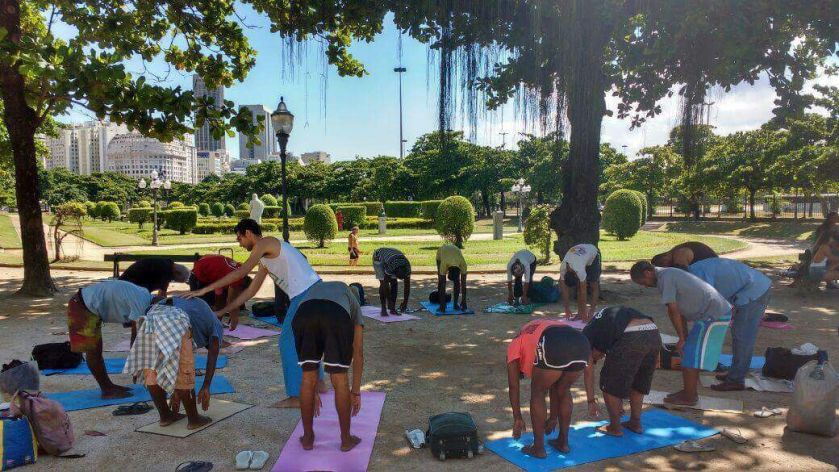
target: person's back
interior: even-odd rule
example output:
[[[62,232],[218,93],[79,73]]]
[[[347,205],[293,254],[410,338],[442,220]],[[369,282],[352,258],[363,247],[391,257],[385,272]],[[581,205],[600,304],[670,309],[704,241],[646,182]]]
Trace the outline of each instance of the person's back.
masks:
[[[458,268],[463,273],[467,273],[467,266],[461,249],[454,245],[448,243],[440,246],[438,250],[436,258],[438,265],[440,274],[446,275],[451,268]]]
[[[672,303],[676,303],[685,319],[689,321],[695,321],[705,318],[720,319],[730,313],[731,306],[725,299],[714,287],[692,274],[683,270],[675,268],[656,268],[657,286],[662,298],[661,303],[665,305]]]
[[[275,284],[283,290],[290,298],[294,298],[320,280],[318,276],[302,253],[292,245],[284,241],[279,241],[281,249],[279,255],[273,258],[261,257],[260,262],[268,271]]]
[[[737,306],[741,306],[755,300],[766,293],[771,286],[771,280],[759,271],[741,262],[735,260],[722,258],[710,258],[695,263],[689,266],[689,272],[713,286],[723,297]]]

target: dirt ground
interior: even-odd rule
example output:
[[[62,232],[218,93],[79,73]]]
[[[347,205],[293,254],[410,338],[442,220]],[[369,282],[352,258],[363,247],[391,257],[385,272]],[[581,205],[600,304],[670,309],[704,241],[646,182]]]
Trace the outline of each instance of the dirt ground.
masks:
[[[441,464],[426,450],[410,450],[404,438],[405,429],[426,428],[428,416],[445,411],[467,411],[473,415],[483,438],[496,438],[510,433],[511,421],[504,363],[506,345],[520,326],[534,317],[558,315],[559,305],[548,305],[532,316],[490,314],[437,318],[420,312],[421,320],[386,325],[367,319],[365,334],[365,367],[363,389],[386,391],[387,397],[369,467],[370,471],[425,470],[518,470],[513,465],[488,451],[474,460],[451,460]],[[228,367],[218,372],[231,380],[237,393],[217,397],[253,404],[252,408],[183,440],[134,432],[136,428],[155,421],[155,412],[129,417],[113,417],[111,407],[70,412],[77,439],[76,451],[88,454],[82,459],[41,458],[36,465],[22,470],[92,471],[170,471],[185,460],[211,460],[219,471],[233,470],[234,455],[241,450],[266,450],[270,455],[268,466],[274,463],[281,449],[299,419],[299,411],[267,408],[284,395],[275,338],[230,356]],[[835,470],[839,460],[839,437],[830,439],[784,431],[784,416],[760,420],[750,413],[762,406],[787,408],[791,394],[747,392],[718,393],[704,389],[701,393],[744,400],[745,410],[742,414],[685,411],[675,413],[713,427],[737,427],[750,442],[741,446],[719,436],[704,440],[718,448],[714,453],[684,454],[669,448],[581,466],[580,470],[656,469],[661,470]],[[65,303],[74,289],[109,274],[63,271],[53,273],[64,292],[52,299],[34,300],[11,297],[23,273],[18,269],[0,269],[0,341],[2,361],[28,358],[33,344],[61,341],[65,336],[50,334],[66,332]],[[829,350],[833,359],[838,359],[839,292],[821,292],[805,299],[776,283],[770,308],[787,314],[796,328],[791,331],[761,329],[755,352],[760,354],[769,346],[794,346],[808,341]],[[653,315],[664,333],[674,332],[652,289],[642,289],[628,281],[626,274],[605,274],[603,288],[607,304],[627,304]],[[506,290],[502,274],[470,278],[470,305],[479,312],[483,307],[502,300]],[[42,390],[52,392],[96,387],[91,376],[52,376],[42,378]],[[679,372],[657,371],[653,389],[673,392],[680,383]],[[425,299],[432,288],[432,278],[419,276],[414,282],[413,304]],[[585,420],[585,398],[581,379],[575,387],[574,420]],[[359,281],[372,296],[374,279],[370,276],[324,276],[328,280]],[[128,336],[120,327],[105,326],[105,342],[112,345]],[[106,433],[103,437],[84,436],[85,429]],[[273,290],[266,285],[258,296],[269,298]],[[529,389],[525,381],[521,395],[526,406]],[[114,378],[128,384],[127,375]]]

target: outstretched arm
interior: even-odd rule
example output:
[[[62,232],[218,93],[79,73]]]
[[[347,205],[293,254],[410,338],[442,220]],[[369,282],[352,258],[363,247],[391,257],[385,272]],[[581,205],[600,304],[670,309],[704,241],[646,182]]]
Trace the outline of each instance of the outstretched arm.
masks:
[[[564,280],[560,280],[559,283],[561,290],[563,302],[565,313],[566,318],[571,318],[570,300],[570,296],[569,289]]]
[[[577,285],[578,295],[577,294],[578,310],[578,318],[579,318],[585,321],[588,319],[587,306],[587,282],[580,280]]]
[[[208,348],[206,371],[203,383],[197,397],[197,403],[201,405],[202,409],[205,411],[209,408],[210,398],[210,387],[214,374],[220,350],[220,345],[221,341],[217,338],[212,338],[211,342]]]
[[[520,374],[519,361],[515,360],[507,364],[507,369],[510,405],[512,410],[514,423],[513,428],[513,437],[517,439],[520,438],[522,433],[526,430],[526,425],[521,413],[520,402]]]
[[[679,309],[676,303],[669,303],[667,306],[668,315],[678,336],[679,340],[676,345],[676,350],[681,353],[688,335],[686,322]]]
[[[254,267],[258,265],[261,258],[268,252],[270,240],[263,239],[259,241],[251,252],[249,257],[240,267],[213,283],[198,290],[189,292],[182,295],[187,298],[199,297],[214,290],[226,287],[242,279],[250,273]]]
[[[238,317],[239,313],[237,308],[255,295],[261,287],[269,271],[261,265],[258,271],[252,282],[247,289],[241,292],[233,301],[223,308],[215,313],[218,316],[222,316],[226,313],[230,312],[231,315],[230,320],[231,325],[229,329],[235,330],[238,324]]]

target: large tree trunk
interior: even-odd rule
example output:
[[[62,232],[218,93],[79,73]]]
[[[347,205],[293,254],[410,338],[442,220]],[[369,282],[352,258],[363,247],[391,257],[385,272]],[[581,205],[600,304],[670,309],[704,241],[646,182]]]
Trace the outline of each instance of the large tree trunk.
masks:
[[[0,87],[5,107],[3,119],[9,134],[15,167],[17,205],[19,214],[23,255],[24,277],[23,284],[18,293],[30,296],[49,296],[57,290],[51,277],[50,272],[46,242],[38,193],[38,171],[36,159],[35,134],[40,124],[40,119],[35,111],[26,103],[24,78],[16,68],[11,67],[6,63],[0,61]],[[20,22],[20,0],[0,0],[0,27],[7,31],[8,39],[19,44],[21,39]]]
[[[755,199],[756,189],[749,189],[749,199],[750,213],[750,217],[751,221],[756,219],[755,208]]]

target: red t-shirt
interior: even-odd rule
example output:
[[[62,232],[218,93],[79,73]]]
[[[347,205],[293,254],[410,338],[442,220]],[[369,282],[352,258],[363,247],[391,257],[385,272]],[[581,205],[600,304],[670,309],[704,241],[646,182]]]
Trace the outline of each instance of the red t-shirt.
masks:
[[[527,378],[531,378],[536,356],[536,351],[539,340],[545,329],[554,326],[561,326],[565,325],[564,321],[552,319],[538,319],[529,322],[523,326],[519,333],[512,341],[508,347],[507,356],[507,364],[518,359],[520,371]]]
[[[209,285],[220,279],[239,268],[240,264],[234,260],[221,255],[207,255],[202,257],[194,264],[193,273],[200,283],[205,286]],[[242,281],[241,279],[227,286],[230,287],[241,287]],[[220,295],[228,287],[215,289],[215,294]]]

